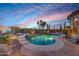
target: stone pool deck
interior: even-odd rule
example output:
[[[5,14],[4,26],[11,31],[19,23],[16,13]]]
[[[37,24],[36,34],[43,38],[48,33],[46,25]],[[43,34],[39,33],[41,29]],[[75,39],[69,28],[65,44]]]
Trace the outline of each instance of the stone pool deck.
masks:
[[[25,55],[23,54],[22,53],[21,49],[17,51],[16,51],[11,55],[20,56],[18,55],[23,56],[79,56],[79,45],[77,45],[68,41],[68,40],[64,38],[60,38],[64,43],[64,47],[61,49],[53,51],[40,51],[36,50],[34,51],[30,49],[24,49],[28,52],[24,52],[27,53]],[[25,39],[24,41],[21,37],[20,40],[20,42],[26,45],[27,46],[26,42],[25,44]]]
[[[21,51],[22,47],[21,48],[21,49],[18,50],[13,50],[13,53],[12,51],[11,56],[79,56],[79,45],[77,45],[68,41],[68,39],[62,38],[59,39],[62,40],[63,44],[64,42],[64,47],[58,50],[54,50],[53,52],[53,50],[49,51],[42,51],[34,50],[36,51],[29,49],[25,49],[26,53],[25,51],[26,54],[24,54],[23,55],[22,50]],[[19,37],[20,44],[21,42],[22,44],[27,46],[26,41],[26,39],[25,41],[23,37]]]

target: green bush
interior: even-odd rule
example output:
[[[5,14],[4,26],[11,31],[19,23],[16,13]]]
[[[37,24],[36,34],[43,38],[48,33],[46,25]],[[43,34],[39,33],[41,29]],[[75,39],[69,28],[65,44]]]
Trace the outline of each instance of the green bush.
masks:
[[[9,40],[9,36],[7,35],[5,36],[0,36],[0,43],[7,43]]]

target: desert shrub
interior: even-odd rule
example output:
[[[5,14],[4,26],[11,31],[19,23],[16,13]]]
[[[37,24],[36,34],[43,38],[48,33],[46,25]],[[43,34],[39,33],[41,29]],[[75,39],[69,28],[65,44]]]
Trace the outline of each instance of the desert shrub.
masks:
[[[0,43],[7,43],[9,41],[9,37],[11,36],[8,35],[4,35],[6,36],[0,36]]]

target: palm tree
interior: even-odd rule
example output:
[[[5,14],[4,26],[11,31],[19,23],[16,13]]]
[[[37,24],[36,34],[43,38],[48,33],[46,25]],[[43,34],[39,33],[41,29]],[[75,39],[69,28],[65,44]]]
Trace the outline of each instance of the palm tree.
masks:
[[[44,27],[42,27],[43,25],[43,21],[41,20],[39,21],[41,29]]]
[[[37,24],[40,30],[40,24],[38,20],[37,23]]]
[[[46,22],[41,20],[39,21],[37,21],[37,23],[39,27],[39,29],[41,29],[42,34],[43,32],[43,31],[46,25]]]
[[[46,22],[41,20],[40,21],[40,25],[43,30],[46,25]]]
[[[50,26],[51,25],[47,24],[47,31],[49,35]]]
[[[64,22],[64,29],[65,31],[66,22]]]
[[[46,24],[46,22],[43,22],[42,26],[41,26],[43,30],[45,28]]]
[[[60,31],[62,31],[62,24],[60,24]]]
[[[39,21],[37,21],[37,23],[39,27],[39,29],[42,28],[40,29],[44,29],[45,25],[46,27],[46,22],[41,20]]]

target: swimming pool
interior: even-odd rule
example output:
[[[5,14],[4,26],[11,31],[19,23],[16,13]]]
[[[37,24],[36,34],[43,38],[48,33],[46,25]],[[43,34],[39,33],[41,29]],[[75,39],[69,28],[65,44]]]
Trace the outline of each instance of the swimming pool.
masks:
[[[55,38],[60,37],[56,35],[35,35],[37,36],[32,36],[27,39],[30,43],[37,45],[50,45],[55,43],[55,41],[56,43]]]

